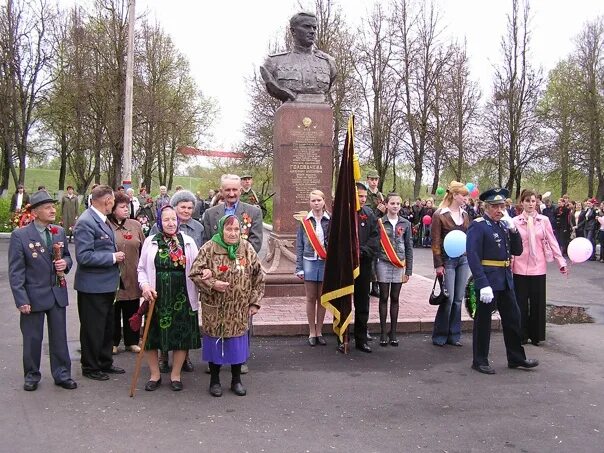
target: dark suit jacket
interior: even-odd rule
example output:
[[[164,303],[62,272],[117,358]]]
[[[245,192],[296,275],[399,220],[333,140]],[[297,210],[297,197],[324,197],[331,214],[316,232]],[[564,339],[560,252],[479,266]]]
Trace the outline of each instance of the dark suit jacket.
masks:
[[[367,206],[363,206],[357,213],[358,219],[358,236],[361,262],[362,261],[372,262],[379,250],[380,238],[379,231],[377,227],[377,219],[372,209]]]
[[[114,233],[111,227],[104,223],[101,219],[90,207],[79,217],[74,228],[74,240],[76,251],[76,260],[78,264],[75,277],[75,289],[87,293],[107,293],[116,291],[119,283],[119,266],[113,262],[113,253],[117,252]]]
[[[9,279],[16,306],[30,305],[33,312],[50,310],[56,302],[59,306],[64,307],[68,305],[68,297],[67,288],[58,286],[52,256],[52,247],[49,251],[32,221],[28,226],[13,231],[10,240],[8,259],[9,267]],[[52,236],[53,244],[63,242],[63,258],[67,263],[66,274],[72,266],[72,260],[69,252],[67,239],[63,227],[56,226],[58,233]]]
[[[241,222],[243,214],[248,214],[252,220],[252,224],[248,234],[248,240],[256,252],[260,251],[262,245],[263,235],[263,228],[262,213],[259,207],[239,201],[235,214]],[[207,209],[203,215],[202,222],[204,228],[205,242],[209,241],[213,235],[217,232],[218,221],[225,215],[225,204],[220,204],[211,208]]]

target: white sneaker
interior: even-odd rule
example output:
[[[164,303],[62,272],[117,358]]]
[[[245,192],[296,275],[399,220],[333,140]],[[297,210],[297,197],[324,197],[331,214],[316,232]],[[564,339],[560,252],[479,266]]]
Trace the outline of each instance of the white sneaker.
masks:
[[[112,351],[112,355],[117,355],[118,353],[118,348],[117,346],[113,346]]]
[[[132,345],[125,348],[129,351],[134,353],[138,353],[142,350],[141,349],[138,345]]]

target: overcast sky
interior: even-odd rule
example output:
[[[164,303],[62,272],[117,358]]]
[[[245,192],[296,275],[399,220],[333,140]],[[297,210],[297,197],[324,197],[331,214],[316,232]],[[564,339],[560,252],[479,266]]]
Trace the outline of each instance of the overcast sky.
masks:
[[[241,126],[246,118],[248,99],[244,78],[252,74],[255,67],[262,63],[267,53],[268,43],[280,36],[290,17],[299,10],[298,1],[286,0],[136,0],[137,16],[147,10],[149,20],[157,20],[191,62],[192,73],[204,93],[216,99],[221,111],[214,133],[212,149],[231,149],[242,140]],[[500,41],[506,25],[506,15],[511,7],[511,0],[437,0],[447,34],[462,42],[466,40],[471,63],[472,76],[480,82],[484,95],[488,95],[493,65],[499,61]],[[532,14],[532,60],[534,65],[543,67],[545,74],[560,60],[572,51],[575,37],[586,21],[604,14],[604,0],[533,0],[531,4]],[[356,26],[373,6],[375,0],[340,0],[348,22]],[[301,4],[311,11],[315,1],[303,0]],[[61,0],[62,4],[75,2],[75,0]]]

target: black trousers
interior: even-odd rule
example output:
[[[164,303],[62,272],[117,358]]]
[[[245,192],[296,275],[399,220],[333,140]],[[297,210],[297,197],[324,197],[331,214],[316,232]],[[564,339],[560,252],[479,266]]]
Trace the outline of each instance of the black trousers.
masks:
[[[521,343],[520,312],[515,299],[514,289],[507,289],[502,291],[494,291],[494,299],[490,304],[486,304],[480,301],[479,291],[477,289],[477,295],[478,303],[473,326],[473,361],[474,365],[489,365],[488,357],[490,342],[492,312],[495,307],[499,310],[503,331],[508,363],[513,364],[519,363],[526,359],[525,351]]]
[[[367,342],[367,325],[369,317],[369,297],[372,268],[372,260],[364,260],[362,259],[360,263],[360,273],[355,281],[354,288],[354,305],[355,309],[354,330],[355,341],[359,343],[359,344]]]
[[[514,279],[515,293],[521,317],[521,326],[522,340],[541,341],[545,341],[546,321],[546,275],[528,276],[514,274]]]
[[[114,326],[114,308],[113,303],[115,293],[87,293],[78,291],[77,300],[80,323],[81,364],[83,373],[108,369],[113,365],[112,348],[112,342]]]
[[[139,307],[139,299],[132,300],[125,300],[117,301],[114,305],[114,323],[113,346],[118,346],[120,343],[122,335],[122,325],[123,329],[124,346],[138,345],[139,339],[139,332],[133,332],[129,325],[129,320],[137,311]]]

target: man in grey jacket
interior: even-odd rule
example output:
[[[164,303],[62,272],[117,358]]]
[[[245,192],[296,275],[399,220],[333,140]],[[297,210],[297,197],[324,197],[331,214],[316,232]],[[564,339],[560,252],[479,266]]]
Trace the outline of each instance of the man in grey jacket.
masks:
[[[111,213],[114,202],[114,193],[110,186],[101,185],[92,190],[90,207],[79,217],[74,229],[74,239],[78,266],[76,271],[75,284],[80,322],[81,361],[83,375],[88,378],[101,381],[109,380],[108,374],[120,374],[126,371],[113,365],[112,342],[114,325],[113,302],[120,283],[119,263],[124,262],[125,252],[117,250],[113,229],[108,224],[107,215]]]
[[[66,389],[76,389],[78,384],[71,378],[71,363],[67,344],[66,323],[66,307],[68,303],[68,294],[64,274],[70,271],[72,262],[67,245],[67,239],[63,228],[52,225],[56,218],[55,202],[47,192],[42,190],[33,194],[31,198],[31,209],[35,217],[34,221],[24,228],[17,229],[11,234],[8,259],[9,265],[9,281],[16,305],[20,313],[20,324],[23,340],[24,390],[35,391],[41,378],[40,366],[45,316],[47,320],[51,371],[55,384]],[[53,251],[57,247],[56,257]]]

